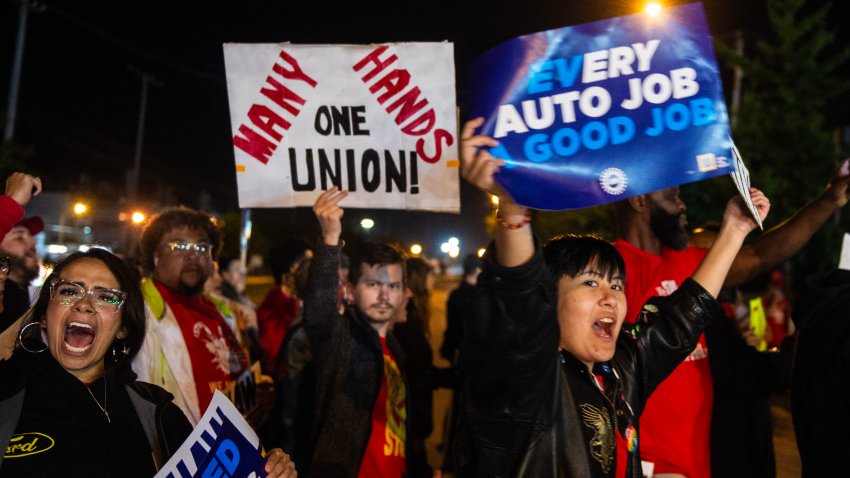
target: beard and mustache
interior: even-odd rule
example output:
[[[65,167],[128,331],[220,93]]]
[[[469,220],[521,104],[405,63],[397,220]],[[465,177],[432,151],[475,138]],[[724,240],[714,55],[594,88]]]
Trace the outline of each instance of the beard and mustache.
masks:
[[[9,278],[14,276],[20,280],[22,284],[27,284],[39,276],[40,267],[38,258],[34,250],[32,251],[27,251],[23,257],[13,255],[0,251],[0,254],[9,256],[10,260]]]
[[[654,204],[650,204],[650,226],[653,232],[659,240],[664,246],[677,251],[687,249],[689,237],[682,223],[683,212],[671,213]]]

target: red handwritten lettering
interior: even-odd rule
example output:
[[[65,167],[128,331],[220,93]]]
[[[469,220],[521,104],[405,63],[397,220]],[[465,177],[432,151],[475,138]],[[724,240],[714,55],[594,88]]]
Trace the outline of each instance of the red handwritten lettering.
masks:
[[[260,91],[262,95],[271,101],[274,105],[267,105],[260,103],[252,104],[247,114],[248,124],[243,123],[238,127],[238,132],[233,138],[233,145],[239,149],[266,165],[283,137],[285,133],[291,126],[291,122],[283,116],[286,112],[293,117],[299,116],[301,110],[297,105],[303,106],[306,102],[304,98],[296,93],[288,86],[269,75]],[[314,89],[318,83],[305,72],[295,58],[282,50],[279,55],[281,63],[275,63],[272,67],[272,71],[283,79],[305,83]],[[276,112],[273,106],[282,110]]]
[[[382,105],[393,98],[397,98],[385,108],[389,115],[398,110],[393,121],[399,126],[401,132],[409,136],[425,136],[432,132],[434,154],[426,154],[427,142],[425,137],[416,141],[416,152],[427,163],[437,163],[442,155],[443,144],[450,147],[454,142],[453,135],[444,129],[434,129],[437,120],[434,108],[428,108],[430,102],[423,96],[419,87],[412,83],[412,76],[407,69],[389,67],[399,59],[395,54],[384,57],[389,47],[384,45],[378,47],[367,54],[352,67],[355,72],[365,73],[361,78],[364,84],[368,84],[379,75],[383,73],[381,77],[376,79],[368,88],[370,92],[376,95],[377,102]],[[372,65],[372,69],[364,70],[368,65]]]
[[[388,66],[397,61],[398,57],[394,54],[385,60],[379,60],[380,55],[388,49],[387,45],[381,46],[371,52],[356,64],[354,65],[353,69],[358,72],[370,62],[374,64],[376,67],[361,79],[366,83]]]
[[[233,139],[234,145],[247,153],[265,165],[278,145],[268,140],[246,125],[242,124],[239,128],[240,135],[236,135]]]

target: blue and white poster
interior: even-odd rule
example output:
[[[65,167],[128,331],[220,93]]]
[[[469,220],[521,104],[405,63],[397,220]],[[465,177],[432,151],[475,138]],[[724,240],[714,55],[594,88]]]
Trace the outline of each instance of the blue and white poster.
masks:
[[[502,44],[479,57],[471,68],[472,117],[486,117],[482,132],[501,142],[489,152],[507,162],[496,178],[516,202],[538,209],[557,210],[588,207],[733,172],[728,120],[719,72],[702,6],[695,3],[666,8],[657,14],[644,13],[526,35]]]
[[[173,478],[242,477],[253,478],[266,476],[264,469],[265,464],[259,439],[237,409],[223,393],[216,391],[208,408],[192,433],[153,478]]]

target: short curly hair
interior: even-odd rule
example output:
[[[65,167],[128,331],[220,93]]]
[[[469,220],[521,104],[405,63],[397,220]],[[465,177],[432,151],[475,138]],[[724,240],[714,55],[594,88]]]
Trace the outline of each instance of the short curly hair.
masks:
[[[172,230],[185,227],[189,229],[204,232],[207,236],[212,247],[212,257],[216,261],[221,252],[223,241],[221,226],[216,218],[208,213],[183,206],[167,209],[152,218],[143,231],[140,243],[142,267],[149,273],[154,270],[154,252],[164,236]]]

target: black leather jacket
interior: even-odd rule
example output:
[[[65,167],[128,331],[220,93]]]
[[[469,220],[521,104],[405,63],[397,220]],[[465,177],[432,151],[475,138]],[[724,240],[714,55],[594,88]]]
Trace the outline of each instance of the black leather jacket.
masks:
[[[604,379],[604,390],[600,388],[585,366],[567,352],[558,353],[559,332],[557,320],[557,280],[548,272],[539,249],[528,264],[513,268],[504,268],[488,260],[479,279],[475,300],[475,315],[464,325],[465,337],[462,354],[462,367],[466,374],[464,430],[458,450],[461,476],[513,477],[579,477],[614,476],[616,469],[613,424],[623,437],[639,436],[638,420],[648,396],[694,348],[702,330],[713,317],[722,317],[722,308],[699,284],[689,279],[672,296],[650,300],[657,308],[657,320],[637,333],[620,333],[613,359],[594,368],[593,372]],[[627,440],[629,449],[625,472],[628,477],[641,477],[638,440]]]

